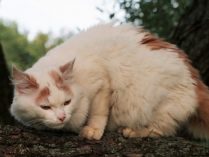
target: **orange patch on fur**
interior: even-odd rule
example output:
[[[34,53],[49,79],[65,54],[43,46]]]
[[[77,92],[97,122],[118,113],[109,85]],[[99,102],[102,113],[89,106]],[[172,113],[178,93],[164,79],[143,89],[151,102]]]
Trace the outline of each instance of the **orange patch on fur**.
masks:
[[[69,87],[66,85],[65,84],[63,79],[59,74],[59,73],[55,71],[51,71],[50,74],[50,75],[53,79],[55,81],[55,85],[58,86],[56,87],[65,91],[70,91]]]
[[[191,61],[187,58],[186,62],[185,62],[191,74],[192,79],[194,79],[196,83],[195,86],[196,86],[195,90],[197,97],[198,101],[198,105],[197,112],[195,116],[191,118],[192,125],[197,127],[201,130],[204,130],[204,128],[208,130],[208,136],[209,134],[209,91],[207,86],[203,83],[199,74],[198,70],[193,67],[192,66],[190,63]]]
[[[50,91],[48,87],[44,87],[39,93],[36,99],[36,102],[40,102],[46,100],[44,99],[48,99],[46,98],[50,95]]]
[[[196,92],[198,100],[199,107],[197,109],[197,114],[193,117],[192,118],[192,123],[193,127],[197,127],[201,130],[203,130],[207,129],[208,135],[209,137],[209,92],[208,88],[199,78],[195,77],[194,79],[196,80]],[[206,129],[203,129],[204,128]]]
[[[154,36],[149,33],[146,33],[144,37],[141,41],[141,44],[145,44],[151,48],[152,50],[165,49],[172,48],[173,46],[173,45],[167,42],[165,42],[165,41]]]
[[[53,79],[54,80],[57,87],[60,88],[61,88],[62,84],[63,84],[63,80],[61,76],[55,71],[51,71],[50,74],[50,75]]]
[[[195,83],[194,85],[196,86],[195,91],[197,96],[198,102],[199,107],[198,105],[196,116],[195,114],[192,118],[191,116],[191,122],[194,127],[199,127],[200,130],[204,130],[204,128],[208,130],[208,136],[209,134],[209,92],[208,88],[202,81],[198,71],[191,65],[191,62],[187,55],[181,50],[174,45],[164,41],[163,40],[156,37],[155,37],[149,33],[147,33],[144,38],[144,39],[141,40],[141,44],[144,44],[151,48],[151,50],[168,49],[172,50],[171,53],[177,53],[179,57],[180,58],[181,58],[187,67],[191,74],[192,79],[196,82]]]

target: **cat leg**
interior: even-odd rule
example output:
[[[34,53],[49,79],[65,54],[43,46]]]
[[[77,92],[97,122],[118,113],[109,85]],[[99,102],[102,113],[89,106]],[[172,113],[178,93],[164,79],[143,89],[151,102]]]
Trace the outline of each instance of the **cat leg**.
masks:
[[[135,129],[129,128],[124,128],[122,131],[123,135],[126,137],[153,137],[170,136],[174,135],[178,126],[189,117],[187,117],[189,110],[187,112],[186,110],[180,114],[179,113],[178,109],[176,111],[176,108],[178,108],[177,105],[176,105],[172,103],[169,104],[163,104],[160,108],[160,105],[157,110],[153,112],[153,116],[151,121],[147,124],[147,126]]]
[[[170,107],[166,107],[158,111],[154,116],[152,122],[149,123],[147,127],[142,128],[138,129],[124,128],[122,131],[124,137],[130,137],[128,138],[137,137],[156,137],[167,136],[171,136],[175,135],[177,129],[179,125],[183,123],[188,119],[188,115],[190,115],[190,110],[182,112],[180,115],[178,111],[176,112],[172,112],[176,110],[172,110],[168,109]]]
[[[104,132],[107,122],[109,114],[109,100],[110,94],[109,90],[105,89],[98,92],[94,99],[92,104],[90,108],[90,112],[86,127],[83,127],[80,133],[80,136],[86,138],[90,140],[100,140]]]
[[[129,128],[124,128],[122,131],[123,136],[126,137],[130,138],[135,137],[157,137],[166,136],[170,136],[174,135],[178,126],[178,122],[174,119],[168,114],[163,114],[165,115],[162,115],[156,119],[146,127],[142,128],[135,129]]]
[[[163,136],[163,132],[162,134],[161,130],[159,130],[153,127],[149,127],[147,128],[135,129],[127,128],[123,128],[122,131],[121,131],[124,137],[132,138],[137,137],[159,137]]]
[[[138,129],[130,128],[132,129],[128,128],[123,129],[123,135],[126,137],[154,137],[167,136],[171,136],[175,135],[177,128],[184,123],[187,122],[188,118],[195,113],[196,109],[196,102],[194,94],[190,89],[186,89],[182,88],[182,86],[178,87],[178,85],[175,89],[175,91],[170,93],[169,97],[159,104],[155,109],[152,114],[152,118],[149,123],[147,123],[146,127],[140,128],[137,126],[134,127]],[[180,88],[178,91],[176,89]]]

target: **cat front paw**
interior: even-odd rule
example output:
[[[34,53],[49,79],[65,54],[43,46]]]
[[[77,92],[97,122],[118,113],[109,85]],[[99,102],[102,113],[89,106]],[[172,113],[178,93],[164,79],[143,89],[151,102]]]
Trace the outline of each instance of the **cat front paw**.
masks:
[[[85,126],[85,128],[84,126],[80,132],[80,136],[89,140],[100,140],[102,137],[104,131],[100,129],[96,128],[93,128],[89,126]]]

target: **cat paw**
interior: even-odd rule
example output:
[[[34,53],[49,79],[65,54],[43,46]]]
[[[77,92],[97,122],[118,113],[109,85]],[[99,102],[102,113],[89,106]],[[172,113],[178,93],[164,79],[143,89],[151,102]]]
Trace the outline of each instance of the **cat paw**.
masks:
[[[89,140],[100,140],[101,139],[103,134],[103,130],[97,128],[93,128],[88,126],[86,126],[81,130],[80,135],[80,136]]]
[[[124,137],[129,138],[138,137],[137,134],[137,132],[130,128],[122,128],[124,129],[120,129],[120,131],[123,135]]]
[[[136,130],[129,128],[123,128],[122,131],[123,136],[127,138],[142,137],[158,137],[162,136],[162,132],[159,131],[155,129],[151,129],[143,128],[145,129]]]

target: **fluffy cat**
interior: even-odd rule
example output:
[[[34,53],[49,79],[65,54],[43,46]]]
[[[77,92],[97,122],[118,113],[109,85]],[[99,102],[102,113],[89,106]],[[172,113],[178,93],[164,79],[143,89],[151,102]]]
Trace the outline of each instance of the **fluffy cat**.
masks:
[[[12,115],[19,121],[25,125],[40,129],[60,129],[73,131],[79,133],[83,138],[100,140],[103,135],[105,129],[110,130],[118,130],[126,137],[144,137],[148,136],[155,137],[175,135],[177,128],[183,124],[187,126],[189,131],[196,137],[201,138],[209,138],[209,93],[207,88],[200,79],[197,71],[190,65],[190,61],[184,53],[175,46],[160,39],[155,37],[141,28],[137,28],[129,24],[125,24],[118,26],[114,26],[110,24],[102,24],[89,29],[71,38],[70,40],[51,50],[44,56],[37,61],[32,67],[23,72],[13,66],[13,80],[15,87],[15,93],[12,105],[10,110]]]

